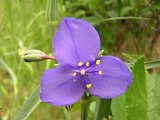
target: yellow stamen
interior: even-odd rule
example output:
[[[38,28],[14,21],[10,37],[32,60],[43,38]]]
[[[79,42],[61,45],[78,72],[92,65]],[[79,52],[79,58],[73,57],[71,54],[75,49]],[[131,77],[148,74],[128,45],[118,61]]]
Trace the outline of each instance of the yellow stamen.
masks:
[[[90,65],[89,62],[86,62],[86,66],[89,66]]]
[[[79,62],[78,65],[78,66],[82,66],[83,64],[83,62]]]
[[[101,61],[100,60],[96,60],[96,63],[97,65],[100,64]]]
[[[75,71],[72,75],[75,77],[77,74]]]
[[[86,86],[87,88],[91,88],[92,85],[91,84],[87,84]]]
[[[103,74],[103,72],[101,71],[99,71],[98,74]]]

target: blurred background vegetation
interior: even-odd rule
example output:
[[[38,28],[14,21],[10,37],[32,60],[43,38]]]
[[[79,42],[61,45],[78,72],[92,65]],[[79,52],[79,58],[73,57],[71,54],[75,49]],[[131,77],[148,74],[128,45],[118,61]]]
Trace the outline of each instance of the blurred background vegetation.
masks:
[[[42,72],[49,67],[54,68],[54,61],[46,61],[38,63],[25,63],[21,58],[21,56],[25,50],[32,49],[38,49],[52,55],[52,49],[51,44],[54,33],[49,26],[56,26],[54,21],[52,21],[47,16],[47,0],[0,0],[0,107],[2,110],[0,114],[4,120],[11,119],[16,112],[39,83]],[[89,0],[58,0],[58,9],[57,13],[60,18],[54,18],[60,21],[64,17],[73,17],[85,19],[95,26],[100,36],[102,48],[100,48],[105,50],[104,54],[110,54],[125,59],[122,53],[135,54],[144,54],[145,60],[152,60],[159,59],[160,53],[160,1],[158,0]],[[40,120],[51,120],[49,119],[63,120],[65,115],[67,120],[78,120],[80,115],[79,104],[76,104],[70,112],[68,112],[63,108],[51,106],[45,103],[41,103],[28,120],[34,120],[38,118]],[[117,17],[134,17],[150,18],[150,20],[123,19],[117,20],[107,20],[108,18]],[[93,114],[90,110],[90,119]]]

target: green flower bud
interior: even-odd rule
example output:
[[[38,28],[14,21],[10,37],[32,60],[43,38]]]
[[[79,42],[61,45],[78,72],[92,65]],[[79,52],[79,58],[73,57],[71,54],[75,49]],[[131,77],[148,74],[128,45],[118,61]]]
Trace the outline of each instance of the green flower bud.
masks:
[[[101,57],[104,51],[105,50],[101,50],[98,55],[98,57]]]
[[[21,57],[23,58],[25,62],[37,62],[49,59],[54,59],[54,57],[46,55],[45,53],[39,50],[28,50],[26,51],[25,51],[24,55]]]

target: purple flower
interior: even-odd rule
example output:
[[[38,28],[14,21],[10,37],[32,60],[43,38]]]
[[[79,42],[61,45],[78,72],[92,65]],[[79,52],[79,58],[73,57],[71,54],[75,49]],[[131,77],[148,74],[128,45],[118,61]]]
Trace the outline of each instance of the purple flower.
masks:
[[[54,54],[60,66],[54,69],[49,69],[44,72],[41,78],[41,90],[40,97],[43,102],[47,102],[53,105],[58,106],[65,106],[70,105],[74,103],[80,99],[83,95],[85,91],[89,92],[92,95],[102,98],[108,99],[113,98],[122,94],[126,91],[128,86],[132,83],[132,76],[129,70],[125,64],[119,59],[115,57],[111,56],[107,56],[97,57],[100,50],[100,40],[99,36],[94,27],[87,22],[80,19],[70,18],[64,18],[60,24],[54,38],[53,43]]]

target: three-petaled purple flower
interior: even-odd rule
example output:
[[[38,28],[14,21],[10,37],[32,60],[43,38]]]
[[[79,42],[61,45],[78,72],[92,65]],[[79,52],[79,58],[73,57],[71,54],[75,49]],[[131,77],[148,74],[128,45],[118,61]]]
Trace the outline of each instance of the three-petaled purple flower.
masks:
[[[70,18],[64,18],[60,24],[56,33],[54,37],[53,43],[54,55],[60,65],[60,66],[54,69],[49,69],[44,72],[41,78],[41,88],[40,97],[43,102],[47,102],[53,105],[60,106],[65,106],[70,105],[74,103],[80,99],[83,95],[85,91],[89,92],[92,95],[102,98],[108,99],[113,98],[122,94],[126,91],[128,86],[132,83],[132,76],[129,70],[125,64],[119,59],[115,57],[111,56],[107,56],[97,57],[100,50],[100,40],[99,36],[94,27],[87,22],[80,19]]]

